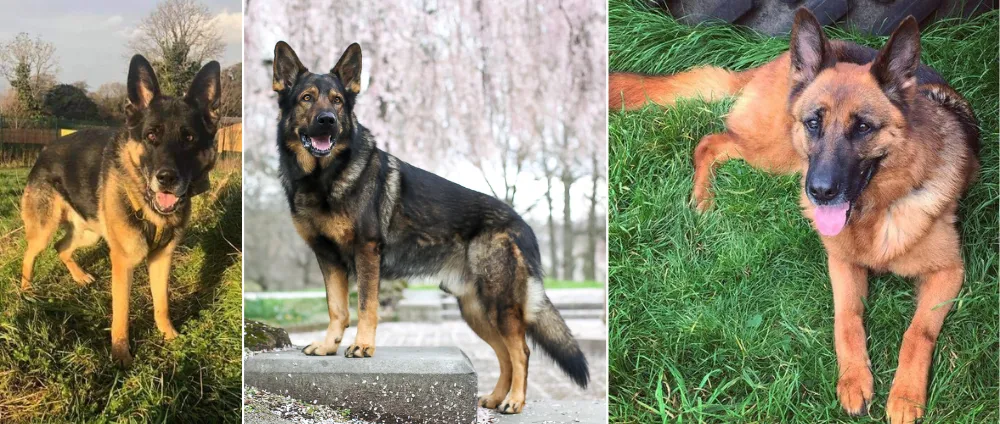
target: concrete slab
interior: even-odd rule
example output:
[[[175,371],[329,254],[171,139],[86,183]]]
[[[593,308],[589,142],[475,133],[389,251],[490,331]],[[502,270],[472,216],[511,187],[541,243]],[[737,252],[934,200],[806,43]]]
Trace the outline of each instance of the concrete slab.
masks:
[[[405,289],[403,292],[403,298],[395,307],[397,320],[404,322],[440,322],[442,318],[442,297],[439,291],[435,290],[419,290]]]
[[[378,347],[374,358],[345,358],[341,349],[336,356],[306,356],[297,350],[257,353],[244,362],[244,384],[310,403],[314,402],[338,408],[348,408],[359,418],[380,422],[471,423],[476,422],[477,376],[468,357],[457,347]]]

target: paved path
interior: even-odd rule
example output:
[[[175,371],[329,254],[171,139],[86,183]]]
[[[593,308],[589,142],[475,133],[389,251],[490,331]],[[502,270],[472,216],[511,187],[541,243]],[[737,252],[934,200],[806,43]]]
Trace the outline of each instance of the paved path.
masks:
[[[546,290],[547,296],[555,303],[580,303],[606,299],[604,289],[587,288],[585,289],[552,289]],[[286,299],[309,298],[321,298],[326,296],[324,290],[305,290],[303,291],[273,292],[247,292],[243,294],[244,298],[249,300],[260,299]],[[434,293],[443,294],[438,290],[413,290],[411,289],[407,291],[427,293]]]
[[[376,346],[458,346],[468,355],[479,377],[479,394],[491,392],[499,374],[499,369],[493,349],[483,341],[462,321],[446,321],[439,323],[387,322],[379,324],[376,335]],[[591,382],[587,389],[583,390],[574,385],[539,348],[532,348],[529,364],[529,379],[527,396],[529,400],[552,399],[580,400],[585,399],[604,400],[607,392],[607,373],[606,352],[586,352],[590,366]],[[606,326],[599,320],[567,320],[568,325],[576,338],[606,340]],[[292,343],[301,346],[323,338],[324,331],[289,334]],[[356,327],[348,327],[343,343],[348,343],[355,338]]]

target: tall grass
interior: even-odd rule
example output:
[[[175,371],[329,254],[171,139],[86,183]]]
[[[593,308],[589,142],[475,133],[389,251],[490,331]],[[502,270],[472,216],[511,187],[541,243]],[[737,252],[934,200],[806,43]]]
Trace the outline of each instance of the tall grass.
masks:
[[[33,294],[25,295],[19,291],[19,276],[24,244],[18,204],[28,169],[0,170],[0,422],[44,421],[49,422],[239,422],[241,391],[241,180],[239,172],[215,172],[212,191],[196,198],[193,221],[176,253],[170,281],[170,316],[181,337],[166,343],[154,325],[148,279],[144,266],[137,270],[131,292],[130,311],[130,343],[135,362],[130,369],[119,369],[110,360],[110,277],[108,252],[105,243],[77,252],[77,261],[97,278],[97,282],[82,287],[75,284],[52,248],[42,253],[36,265]]]

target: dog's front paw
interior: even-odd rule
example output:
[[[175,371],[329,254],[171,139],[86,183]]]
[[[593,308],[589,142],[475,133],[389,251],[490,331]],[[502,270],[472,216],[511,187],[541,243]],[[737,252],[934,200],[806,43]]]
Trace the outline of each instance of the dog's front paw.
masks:
[[[521,397],[516,397],[509,394],[506,399],[504,399],[500,406],[496,410],[501,413],[506,414],[519,414],[523,410],[525,398]]]
[[[892,384],[889,394],[886,406],[886,414],[891,424],[904,424],[915,423],[924,416],[924,407],[926,400],[926,388],[918,384],[913,384],[897,378],[897,381]]]
[[[78,285],[83,286],[88,285],[94,282],[95,278],[90,274],[86,272],[83,272],[79,274],[73,274],[72,277],[73,279]]]
[[[166,329],[162,329],[161,331],[165,340],[170,341],[176,339],[179,335],[179,333],[171,326],[171,327]]]
[[[345,353],[345,357],[352,358],[373,357],[375,352],[375,346],[367,344],[352,344],[346,349]]]
[[[334,344],[328,344],[324,341],[316,341],[311,343],[302,350],[303,353],[310,356],[319,356],[336,355],[339,346],[339,342]]]
[[[689,202],[690,207],[694,208],[699,213],[704,213],[710,210],[714,204],[713,196],[707,191],[696,190],[692,192]]]
[[[479,397],[477,404],[482,407],[489,409],[494,409],[498,407],[503,399],[501,398],[495,398],[491,395]]]
[[[867,414],[868,407],[871,403],[873,395],[873,378],[868,366],[855,366],[857,367],[848,368],[840,377],[837,384],[837,392],[838,398],[843,409],[851,416],[859,416]]]
[[[127,343],[123,344],[116,344],[112,346],[112,351],[111,351],[113,362],[117,365],[123,368],[127,368],[131,366],[133,361],[133,358],[130,353]]]

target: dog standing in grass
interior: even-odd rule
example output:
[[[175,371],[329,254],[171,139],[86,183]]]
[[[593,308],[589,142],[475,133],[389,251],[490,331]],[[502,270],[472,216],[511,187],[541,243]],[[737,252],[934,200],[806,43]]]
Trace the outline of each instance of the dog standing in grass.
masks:
[[[841,41],[829,41],[814,16],[803,7],[796,13],[789,52],[760,67],[737,73],[709,66],[670,76],[611,74],[609,81],[609,108],[637,109],[648,102],[671,106],[679,98],[719,99],[728,95],[738,98],[727,118],[727,131],[702,138],[694,153],[695,170],[692,203],[702,212],[711,206],[710,177],[716,167],[726,160],[741,158],[756,167],[778,173],[802,173],[801,205],[805,216],[813,222],[826,249],[834,302],[834,338],[839,370],[837,394],[843,409],[851,415],[865,414],[874,394],[863,319],[868,273],[890,272],[918,280],[916,313],[903,338],[898,365],[885,408],[891,423],[912,423],[924,416],[928,378],[934,346],[949,308],[962,286],[964,271],[957,221],[958,202],[978,174],[979,127],[968,102],[931,69],[920,64],[919,28],[914,17],[905,19],[880,51]]]
[[[145,58],[137,54],[131,60],[127,83],[128,99],[125,126],[121,131],[83,130],[62,138],[45,147],[30,172],[21,202],[21,211],[27,242],[22,271],[21,290],[30,290],[34,261],[61,225],[66,229],[65,236],[55,244],[59,257],[77,283],[86,284],[95,280],[72,259],[74,250],[97,243],[103,236],[109,245],[112,273],[112,357],[117,363],[127,366],[132,362],[128,341],[129,292],[135,267],[147,258],[156,326],[169,341],[178,335],[168,316],[168,282],[172,256],[191,215],[190,198],[209,189],[209,173],[216,161],[215,137],[221,88],[219,63],[212,61],[200,69],[183,99],[161,95],[153,69]]]
[[[329,73],[310,73],[286,43],[276,44],[273,66],[273,89],[277,92],[280,111],[277,138],[282,180],[296,230],[315,253],[325,280],[330,322],[325,339],[310,344],[303,350],[306,355],[336,355],[349,320],[348,279],[357,281],[359,294],[357,338],[345,349],[345,357],[358,358],[374,356],[380,280],[423,276],[441,279],[441,289],[457,297],[463,319],[495,350],[501,373],[493,392],[479,399],[479,405],[506,413],[521,413],[525,400],[529,349],[524,336],[530,335],[580,387],[586,387],[589,377],[586,359],[562,318],[544,293],[539,249],[533,231],[514,210],[499,200],[466,188],[408,164],[378,149],[371,133],[357,121],[353,110],[360,86],[362,60],[360,45],[352,44]]]

